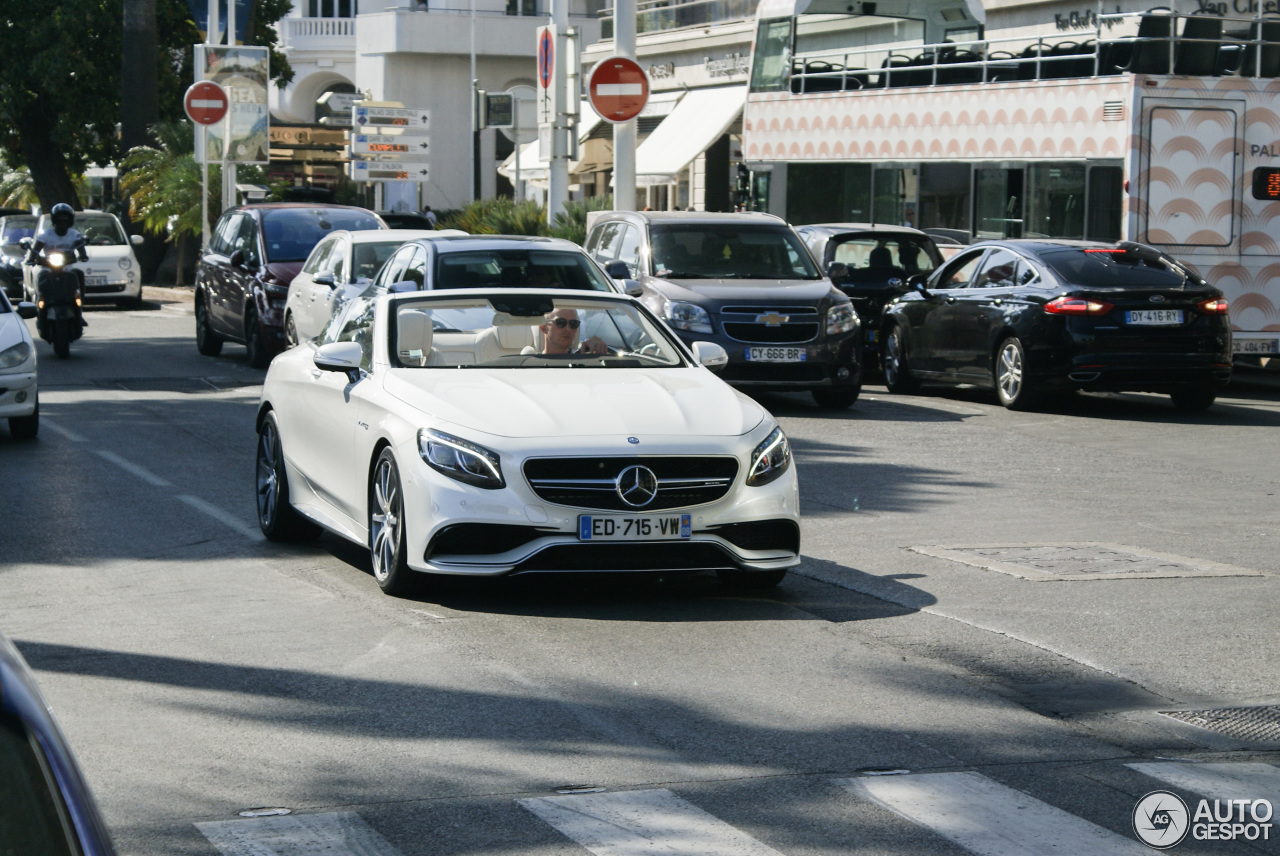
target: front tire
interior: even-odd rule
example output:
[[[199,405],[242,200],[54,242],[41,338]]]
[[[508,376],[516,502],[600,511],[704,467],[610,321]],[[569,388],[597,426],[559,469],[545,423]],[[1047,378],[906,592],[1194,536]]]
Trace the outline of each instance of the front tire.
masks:
[[[1011,337],[1002,342],[996,354],[995,379],[996,390],[1001,404],[1009,410],[1028,410],[1035,406],[1042,397],[1028,378],[1025,351],[1019,339]]]
[[[811,391],[815,401],[820,408],[830,410],[843,410],[853,405],[859,397],[861,390],[861,384],[850,386],[823,388],[816,388]]]
[[[31,415],[20,417],[8,417],[9,432],[14,440],[31,440],[37,438],[39,423],[39,406],[37,397],[35,410]]]
[[[885,339],[882,352],[881,365],[886,387],[895,394],[911,394],[919,389],[919,381],[911,372],[906,351],[906,344],[901,326],[894,325],[890,329]]]
[[[319,531],[315,524],[300,515],[290,504],[287,477],[277,421],[273,412],[267,412],[259,427],[255,482],[257,498],[258,521],[263,534],[271,541],[290,541],[315,536]]]
[[[196,328],[196,343],[199,353],[206,356],[217,356],[222,352],[223,339],[211,330],[204,292],[198,292],[195,299],[194,308]]]
[[[285,322],[285,335],[287,347],[291,348],[297,346],[299,342],[294,316],[291,311],[286,317]]]
[[[395,458],[390,448],[384,448],[378,458],[370,484],[368,508],[369,542],[374,577],[384,593],[395,596],[408,595],[413,587],[412,571],[408,568],[401,483]]]
[[[60,318],[53,322],[52,337],[52,345],[55,355],[60,358],[65,359],[69,357],[69,350],[71,338],[70,329],[70,319]]]
[[[748,570],[733,570],[721,569],[716,572],[721,581],[728,587],[741,590],[762,590],[777,587],[787,575],[786,569],[764,571]]]
[[[1171,393],[1171,399],[1176,409],[1183,412],[1196,412],[1203,411],[1212,406],[1216,399],[1216,390],[1209,388],[1194,387]]]

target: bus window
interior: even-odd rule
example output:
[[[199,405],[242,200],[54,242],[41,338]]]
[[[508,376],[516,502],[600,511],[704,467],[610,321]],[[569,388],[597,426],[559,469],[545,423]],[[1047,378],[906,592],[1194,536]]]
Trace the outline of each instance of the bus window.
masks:
[[[792,19],[786,18],[761,21],[757,32],[754,65],[750,89],[755,92],[781,91],[787,88],[790,74]]]
[[[1092,166],[1089,170],[1086,221],[1086,239],[1110,242],[1119,241],[1122,235],[1121,222],[1121,210],[1123,202],[1123,169],[1119,166]]]

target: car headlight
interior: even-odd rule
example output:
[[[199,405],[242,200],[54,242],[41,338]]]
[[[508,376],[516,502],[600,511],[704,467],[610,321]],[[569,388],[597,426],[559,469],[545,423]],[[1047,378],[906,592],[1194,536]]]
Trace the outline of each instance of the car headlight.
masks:
[[[127,257],[121,257],[118,261],[118,267],[122,270],[129,270],[132,266],[132,260]]]
[[[788,440],[781,428],[777,427],[753,450],[750,468],[745,483],[751,486],[761,486],[776,480],[789,468],[792,458]]]
[[[497,489],[505,487],[505,481],[502,475],[499,457],[495,452],[460,438],[436,430],[422,429],[417,433],[420,455],[430,467],[453,479],[485,489]]]
[[[828,309],[826,320],[826,332],[829,336],[847,332],[853,329],[857,323],[857,317],[851,304],[838,304]]]
[[[706,310],[694,304],[680,301],[667,301],[664,305],[664,316],[673,328],[687,331],[711,334],[712,330],[710,317]]]
[[[0,368],[5,369],[13,368],[22,364],[29,358],[31,350],[30,345],[25,342],[20,342],[0,352]]]

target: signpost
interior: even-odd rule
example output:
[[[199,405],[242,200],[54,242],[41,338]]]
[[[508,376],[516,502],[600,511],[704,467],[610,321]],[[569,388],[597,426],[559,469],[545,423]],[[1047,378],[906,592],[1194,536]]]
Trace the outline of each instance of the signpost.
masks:
[[[350,154],[358,156],[374,156],[422,159],[430,152],[430,138],[404,135],[399,136],[360,134],[351,135]]]
[[[393,180],[423,183],[429,181],[429,163],[425,161],[376,161],[359,160],[351,162],[351,178],[356,181],[380,181]]]
[[[184,96],[184,108],[188,117],[196,124],[200,126],[202,136],[206,127],[221,122],[228,112],[229,102],[225,90],[217,83],[210,81],[198,81],[188,88]],[[208,166],[206,158],[202,162],[202,227],[203,243],[207,246],[208,216]]]
[[[352,129],[357,132],[363,131],[380,134],[400,134],[425,135],[430,132],[430,111],[408,108],[369,106],[358,104],[352,108]]]
[[[401,106],[398,102],[365,102],[356,103],[351,110],[352,128],[349,134],[350,177],[356,181],[379,182],[391,181],[425,183],[429,181],[430,111]],[[384,185],[377,184],[377,206],[381,207]]]
[[[647,75],[642,67],[633,59],[615,56],[603,59],[594,66],[589,79],[588,92],[592,105],[602,118],[612,123],[622,123],[636,118],[647,103],[650,89]]]

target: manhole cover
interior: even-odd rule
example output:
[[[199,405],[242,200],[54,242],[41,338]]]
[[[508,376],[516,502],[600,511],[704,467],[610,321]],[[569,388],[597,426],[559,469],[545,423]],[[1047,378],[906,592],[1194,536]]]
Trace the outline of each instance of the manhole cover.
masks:
[[[1236,739],[1254,742],[1280,742],[1280,704],[1270,706],[1231,708],[1195,711],[1160,711],[1161,715]]]
[[[1081,580],[1155,578],[1199,576],[1255,576],[1263,573],[1210,561],[1159,553],[1128,546],[1091,542],[986,546],[911,546],[912,551],[1033,580]]]

